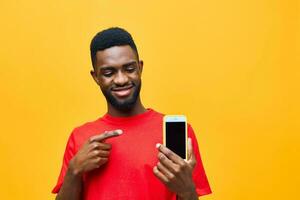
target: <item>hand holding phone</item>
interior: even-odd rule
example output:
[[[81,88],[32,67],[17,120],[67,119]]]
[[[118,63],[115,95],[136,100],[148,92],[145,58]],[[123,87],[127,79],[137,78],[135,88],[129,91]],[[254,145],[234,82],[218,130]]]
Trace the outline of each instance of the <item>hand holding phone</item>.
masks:
[[[153,167],[153,172],[156,177],[169,188],[169,190],[177,194],[180,199],[199,199],[195,189],[195,185],[192,174],[194,168],[196,164],[196,160],[193,152],[193,148],[191,139],[187,140],[187,124],[185,116],[168,116],[170,115],[164,117],[163,124],[163,139],[164,145],[159,144],[155,145],[158,150],[158,161],[157,165]]]

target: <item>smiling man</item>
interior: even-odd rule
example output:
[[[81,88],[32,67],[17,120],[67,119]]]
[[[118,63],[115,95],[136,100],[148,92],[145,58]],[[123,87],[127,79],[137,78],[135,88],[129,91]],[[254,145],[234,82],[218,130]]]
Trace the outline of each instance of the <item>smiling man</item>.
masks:
[[[74,129],[68,140],[64,155],[63,163],[58,181],[52,192],[57,193],[56,200],[119,200],[123,199],[138,200],[142,199],[151,200],[189,200],[198,199],[199,196],[211,193],[210,187],[203,166],[195,135],[192,128],[188,125],[189,142],[188,147],[188,159],[184,160],[161,144],[162,138],[163,114],[157,112],[150,108],[146,109],[143,105],[140,98],[141,78],[144,63],[139,58],[138,51],[130,34],[122,28],[109,28],[97,34],[93,39],[90,46],[93,69],[91,75],[101,90],[107,101],[107,113],[95,121],[89,122]]]

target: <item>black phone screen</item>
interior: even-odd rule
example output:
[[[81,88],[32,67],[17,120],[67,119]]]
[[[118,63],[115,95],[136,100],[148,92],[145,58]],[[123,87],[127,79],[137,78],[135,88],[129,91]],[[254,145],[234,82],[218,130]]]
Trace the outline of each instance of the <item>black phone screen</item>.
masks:
[[[166,146],[171,150],[182,158],[185,159],[186,157],[186,137],[185,139],[186,123],[184,122],[166,122]]]

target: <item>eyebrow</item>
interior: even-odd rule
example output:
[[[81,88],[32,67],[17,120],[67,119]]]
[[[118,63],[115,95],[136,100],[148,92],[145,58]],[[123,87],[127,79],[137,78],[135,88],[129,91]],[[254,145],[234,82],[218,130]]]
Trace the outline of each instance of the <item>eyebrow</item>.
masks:
[[[100,67],[101,72],[103,70],[112,70],[116,68],[112,66],[102,66],[104,67]],[[123,64],[122,67],[127,67],[131,65],[137,65],[136,62],[137,61],[131,61],[131,62]]]
[[[116,67],[108,66],[103,66],[105,67],[100,67],[100,69],[101,71],[106,70],[114,70],[115,68]]]
[[[136,65],[136,61],[131,61],[131,62],[124,64],[123,67],[126,67],[134,64],[135,65]]]

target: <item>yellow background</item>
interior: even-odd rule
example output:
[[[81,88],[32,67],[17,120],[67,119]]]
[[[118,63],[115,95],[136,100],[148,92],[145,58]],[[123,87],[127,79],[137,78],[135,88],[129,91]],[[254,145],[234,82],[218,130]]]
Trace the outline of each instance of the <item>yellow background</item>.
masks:
[[[145,105],[168,114],[186,114],[197,134],[205,168],[214,194],[202,199],[231,200],[299,199],[300,139],[299,75],[300,59],[300,5],[299,1],[275,0],[261,0],[157,1],[76,0],[70,1],[49,0],[45,1],[30,0],[0,1],[0,67],[1,117],[0,150],[1,161],[0,174],[0,199],[25,199],[31,200],[54,199],[50,192],[57,179],[67,138],[73,128],[87,121],[96,119],[106,111],[105,100],[89,74],[91,67],[89,52],[89,42],[96,32],[111,26],[120,26],[129,30],[135,38],[141,57],[144,61],[142,98]]]

